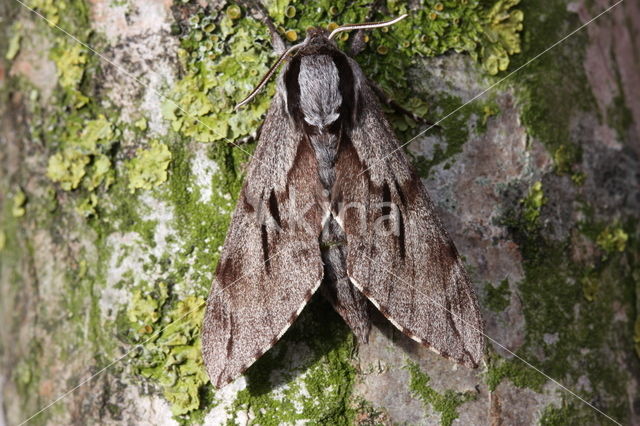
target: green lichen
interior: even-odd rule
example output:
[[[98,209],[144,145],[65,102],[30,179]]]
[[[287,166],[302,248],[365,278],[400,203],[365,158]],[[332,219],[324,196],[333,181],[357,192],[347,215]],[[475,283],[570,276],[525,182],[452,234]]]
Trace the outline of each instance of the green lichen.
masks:
[[[60,41],[52,51],[51,58],[56,65],[57,70],[58,82],[63,89],[69,94],[73,101],[74,106],[79,107],[83,106],[89,101],[88,97],[82,94],[77,88],[82,80],[88,60],[89,53],[85,47],[80,45],[74,40],[69,39]]]
[[[501,71],[508,70],[510,56],[521,52],[520,39],[519,34],[523,28],[524,13],[520,10],[510,10],[519,3],[519,0],[499,0],[492,6],[484,17],[483,34],[483,39],[480,45],[480,49],[479,54],[482,65],[489,74],[494,75]]]
[[[592,302],[596,299],[599,289],[599,281],[596,276],[595,277],[591,270],[589,270],[584,276],[581,280],[584,299],[585,298],[587,301]]]
[[[62,135],[61,141],[62,149],[51,156],[48,163],[47,175],[53,182],[57,182],[63,190],[70,191],[78,188],[81,182],[91,192],[104,183],[107,188],[112,182],[114,173],[111,167],[111,161],[106,154],[110,149],[117,136],[112,123],[104,115],[100,115],[95,119],[78,122],[84,127],[71,127],[69,131]]]
[[[139,130],[143,131],[147,130],[148,126],[148,123],[145,117],[142,117],[133,123]]]
[[[59,83],[63,88],[75,88],[80,82],[84,74],[84,69],[87,62],[88,53],[86,49],[72,40],[66,44],[61,46],[58,53],[52,56],[57,67]]]
[[[592,409],[588,414],[578,409],[575,404],[570,404],[565,402],[559,407],[555,405],[550,405],[545,408],[539,422],[540,426],[557,426],[574,425],[603,424],[604,418],[602,417],[598,417]]]
[[[410,374],[410,388],[415,396],[421,400],[427,409],[429,408],[436,412],[440,413],[440,424],[443,426],[450,426],[454,420],[458,418],[458,407],[466,402],[477,398],[477,394],[470,392],[463,393],[447,390],[443,393],[439,393],[429,385],[431,379],[426,373],[422,372],[418,364],[409,361],[407,368]]]
[[[511,293],[508,279],[503,279],[497,287],[496,287],[491,284],[485,285],[485,290],[486,294],[485,299],[485,306],[495,312],[501,312],[508,307],[510,303]]]
[[[222,14],[206,10],[200,11],[183,25],[186,34],[182,39],[180,56],[187,73],[173,88],[170,100],[163,106],[163,116],[170,121],[174,130],[201,142],[231,141],[251,134],[263,117],[274,90],[273,81],[267,86],[266,95],[260,95],[240,112],[233,112],[233,106],[245,97],[274,60],[264,24],[253,20],[237,6],[233,4]],[[500,1],[489,7],[478,1],[469,1],[464,3],[425,1],[408,18],[389,29],[372,32],[364,52],[356,58],[376,82],[396,99],[402,99],[408,109],[422,116],[429,110],[427,104],[413,94],[407,78],[403,78],[418,56],[433,56],[452,51],[469,53],[483,63],[499,62],[503,68],[508,61],[508,55],[517,53],[523,13],[511,9],[518,1]],[[310,6],[296,1],[276,0],[267,2],[267,9],[285,38],[294,41],[311,26],[334,27],[337,20],[346,23],[363,21],[373,2],[369,0],[359,0],[350,5],[345,0],[334,2],[322,1]],[[403,115],[390,114],[396,130],[402,132],[416,127],[418,123]],[[407,12],[407,3],[390,1],[387,5],[390,14],[395,15]]]
[[[77,140],[72,142],[77,146],[90,153],[95,153],[101,145],[105,145],[108,147],[114,139],[115,135],[113,124],[103,115],[99,115],[96,119],[85,122],[84,127]]]
[[[576,144],[571,143],[567,143],[559,146],[553,153],[553,157],[556,173],[561,174],[571,173],[579,162],[581,161],[582,153],[580,149]]]
[[[251,81],[268,70],[268,65],[271,61],[271,52],[266,46],[268,38],[266,30],[262,25],[251,19],[244,17],[233,19],[226,14],[218,16],[214,13],[207,13],[203,11],[189,22],[189,33],[182,41],[181,57],[188,73],[172,89],[170,96],[172,100],[166,102],[163,107],[163,116],[171,122],[173,130],[200,142],[211,142],[236,139],[247,135],[256,129],[267,108],[269,100],[261,98],[236,114],[232,108],[251,90]],[[208,33],[202,31],[213,25],[215,29]],[[271,85],[267,92],[274,93]]]
[[[238,411],[250,410],[254,418],[251,424],[292,424],[308,421],[318,424],[347,425],[353,424],[355,412],[350,403],[351,393],[355,378],[355,370],[352,364],[352,359],[355,343],[350,331],[327,302],[315,296],[298,319],[275,348],[264,355],[247,372],[247,388],[240,391],[230,413],[229,423],[233,424]],[[272,375],[276,372],[276,378]]]
[[[20,25],[14,25],[12,30],[14,34],[9,41],[9,46],[5,55],[5,58],[10,61],[14,59],[17,55],[20,49],[20,44],[22,39],[22,35],[20,31]]]
[[[561,174],[571,171],[575,173],[581,159],[579,148],[581,141],[570,132],[571,125],[581,113],[597,109],[584,69],[585,46],[588,45],[586,32],[578,32],[548,53],[540,56],[519,71],[517,90],[521,111],[522,122],[527,127],[529,135],[540,141],[554,157],[556,168]],[[542,1],[522,2],[519,8],[524,12],[524,26],[529,29],[525,34],[522,45],[522,53],[513,57],[512,67],[520,67],[552,45],[582,24],[577,14],[567,10],[566,2],[558,0]]]
[[[90,157],[74,147],[69,147],[55,154],[49,158],[47,170],[47,177],[53,181],[59,183],[62,189],[69,191],[77,188],[86,173],[85,167],[90,161]]]
[[[90,217],[96,215],[96,208],[98,203],[98,199],[96,195],[92,193],[86,198],[81,200],[76,206],[75,210],[81,215],[85,217]]]
[[[149,190],[161,184],[166,181],[168,176],[167,170],[172,157],[171,153],[166,145],[156,141],[152,141],[148,149],[138,151],[137,156],[127,164],[129,180],[129,189],[132,194],[138,189],[144,189]]]
[[[96,154],[87,174],[87,179],[84,180],[84,187],[89,191],[95,191],[100,185],[104,184],[104,188],[107,189],[113,182],[115,178],[115,172],[112,166],[110,158],[106,155],[102,154]]]
[[[581,393],[584,398],[601,398],[602,406],[608,414],[623,420],[627,415],[626,401],[615,396],[625,394],[624,386],[626,374],[608,357],[608,348],[624,336],[632,336],[631,325],[614,321],[613,300],[628,300],[628,294],[635,285],[630,275],[628,262],[620,252],[616,252],[606,259],[597,263],[586,273],[588,266],[571,260],[567,253],[570,241],[553,241],[542,236],[540,229],[530,230],[524,222],[510,231],[521,250],[524,261],[525,278],[518,285],[518,291],[521,298],[526,327],[526,340],[516,354],[567,386],[574,386],[579,379],[587,377],[591,385],[591,390]],[[539,391],[547,379],[517,359],[505,360],[492,355],[486,381],[493,390],[504,378],[509,378],[516,386],[525,387]],[[589,424],[600,420],[593,413],[568,395],[565,400],[571,407],[590,419]],[[585,300],[583,285],[585,274],[597,289],[597,296],[590,301]],[[548,343],[544,337],[549,334],[558,335],[553,343]],[[610,328],[613,322],[619,324],[615,331]],[[581,353],[577,359],[575,353]]]
[[[600,248],[609,254],[616,252],[624,252],[629,236],[620,225],[612,225],[605,228],[597,237],[596,242]]]
[[[0,251],[4,250],[6,243],[6,234],[4,230],[0,230]]]
[[[530,230],[535,229],[538,225],[538,220],[541,214],[542,207],[546,202],[546,198],[544,197],[544,193],[541,181],[537,181],[530,187],[527,195],[521,202],[523,206],[523,218]]]
[[[165,321],[155,332],[154,327],[161,317],[161,311],[168,296],[166,284],[161,283],[148,295],[143,295],[141,291],[136,291],[127,312],[128,319],[136,329],[134,336],[144,340],[142,353],[135,360],[135,372],[145,377],[155,380],[160,386],[166,399],[170,402],[172,413],[176,416],[182,416],[201,407],[200,391],[209,380],[205,371],[201,355],[200,328],[204,312],[205,300],[199,297],[190,296],[178,302],[162,317]]]
[[[433,152],[430,158],[410,153],[419,176],[427,177],[434,166],[441,164],[447,170],[452,164],[452,158],[462,152],[464,144],[469,140],[469,129],[474,127],[480,131],[486,128],[484,122],[486,115],[485,108],[489,108],[493,111],[494,102],[490,100],[486,102],[478,102],[464,107],[438,124],[438,128],[431,129],[432,133],[441,137],[443,143],[436,142],[433,147]],[[430,103],[434,105],[433,110],[437,112],[439,116],[444,116],[462,107],[463,103],[460,98],[446,93],[435,93],[430,95]],[[396,128],[403,127],[394,122]]]
[[[490,390],[494,391],[497,387],[505,378],[510,380],[516,386],[522,388],[529,388],[541,393],[542,386],[547,382],[546,377],[536,371],[521,361],[516,359],[507,359],[498,358],[495,354],[489,357],[488,368],[485,376],[485,380]]]
[[[11,213],[16,218],[24,216],[26,212],[25,205],[27,201],[26,195],[22,189],[18,188],[13,196],[13,201]]]
[[[149,332],[147,327],[151,327],[153,323],[156,323],[160,317],[160,311],[167,299],[168,295],[167,284],[160,282],[154,290],[153,294],[144,294],[141,289],[134,291],[133,296],[127,309],[127,317],[131,323],[141,323],[144,332]]]
[[[35,9],[41,13],[46,18],[49,25],[53,27],[60,23],[60,13],[65,11],[67,8],[67,3],[63,1],[49,0],[34,0],[28,5],[32,8]]]

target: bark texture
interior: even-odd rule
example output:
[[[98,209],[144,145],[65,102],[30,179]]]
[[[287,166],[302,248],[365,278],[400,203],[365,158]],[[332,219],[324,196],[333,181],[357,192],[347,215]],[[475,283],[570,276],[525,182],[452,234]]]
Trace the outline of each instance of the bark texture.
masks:
[[[612,421],[583,401],[623,424],[640,424],[640,3],[627,0],[531,63],[527,62],[612,4],[602,0],[552,1],[381,2],[387,17],[410,10],[411,18],[386,32],[373,32],[359,61],[367,74],[406,109],[433,121],[446,118],[432,131],[396,112],[388,111],[402,141],[421,133],[407,147],[475,282],[489,339],[484,365],[475,370],[455,366],[400,334],[381,317],[376,319],[368,344],[359,346],[338,315],[320,298],[314,298],[282,340],[239,379],[214,393],[201,364],[199,332],[205,300],[255,135],[274,89],[272,85],[247,109],[233,114],[230,107],[247,93],[273,61],[267,29],[234,3],[195,1],[31,0],[40,17],[13,0],[0,3],[0,328],[0,425],[32,424],[291,424],[305,421],[322,424],[454,424],[523,425],[606,424]],[[291,0],[265,1],[264,5],[279,29],[289,41],[302,38],[307,25],[361,21],[367,16],[368,0],[304,3]],[[499,83],[479,99],[473,99],[493,83]],[[558,382],[585,400],[569,394]]]

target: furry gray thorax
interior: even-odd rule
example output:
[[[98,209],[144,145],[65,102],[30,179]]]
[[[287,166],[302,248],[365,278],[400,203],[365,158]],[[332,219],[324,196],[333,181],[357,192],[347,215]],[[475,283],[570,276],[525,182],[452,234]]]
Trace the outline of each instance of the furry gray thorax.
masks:
[[[314,149],[318,163],[321,182],[327,191],[331,191],[335,178],[335,162],[339,147],[339,140],[348,138],[351,127],[354,102],[354,74],[348,59],[338,48],[319,31],[310,31],[304,46],[294,57],[287,68],[284,77],[288,111],[295,124],[302,132]]]
[[[349,143],[354,103],[354,74],[348,59],[339,49],[320,32],[311,32],[306,42],[306,46],[292,59],[284,74],[288,110],[290,115],[306,140],[312,146],[318,165],[319,179],[330,199],[336,178],[336,161],[342,144]],[[331,213],[322,230],[319,240],[325,273],[321,291],[354,332],[360,342],[367,342],[370,328],[370,321],[366,299],[347,277],[346,248],[346,235],[344,230]]]

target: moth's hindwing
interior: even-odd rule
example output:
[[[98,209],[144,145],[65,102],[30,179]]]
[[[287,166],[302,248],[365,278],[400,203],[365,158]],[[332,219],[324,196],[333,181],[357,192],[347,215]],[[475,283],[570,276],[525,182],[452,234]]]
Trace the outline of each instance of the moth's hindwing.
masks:
[[[238,376],[277,341],[296,318],[320,284],[323,274],[323,269],[318,242],[323,213],[316,197],[321,193],[317,176],[317,165],[313,151],[306,140],[290,125],[282,97],[276,96],[271,105],[230,226],[207,303],[202,332],[202,349],[204,361],[212,383],[219,388]]]
[[[427,346],[443,356],[470,367],[476,367],[482,358],[484,347],[483,323],[473,288],[454,245],[440,221],[422,183],[413,170],[381,110],[378,102],[355,62],[351,61],[357,79],[357,119],[350,139],[343,139],[336,166],[336,184],[333,191],[334,215],[339,215],[347,237],[347,272],[354,285],[403,333]],[[335,211],[340,206],[366,206],[364,217],[358,208],[349,208],[341,212]]]

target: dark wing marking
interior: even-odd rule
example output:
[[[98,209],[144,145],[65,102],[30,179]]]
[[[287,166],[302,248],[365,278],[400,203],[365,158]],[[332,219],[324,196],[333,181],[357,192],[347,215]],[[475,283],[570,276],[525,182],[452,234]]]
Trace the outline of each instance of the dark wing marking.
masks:
[[[318,243],[323,213],[322,188],[318,178],[316,158],[308,139],[294,129],[285,112],[284,102],[280,96],[276,96],[267,115],[254,157],[250,164],[245,182],[225,242],[207,303],[202,332],[202,350],[205,363],[212,383],[219,388],[238,376],[279,339],[302,310],[321,282],[323,275],[323,267]]]
[[[356,125],[351,133],[351,138],[342,140],[337,162],[333,206],[334,214],[340,214],[340,221],[348,237],[347,266],[349,278],[399,330],[440,354],[470,367],[476,367],[482,358],[484,345],[483,323],[474,292],[455,247],[439,219],[421,181],[415,174],[403,151],[398,149],[398,141],[381,111],[377,100],[363,78],[360,70],[356,68],[359,79]]]

